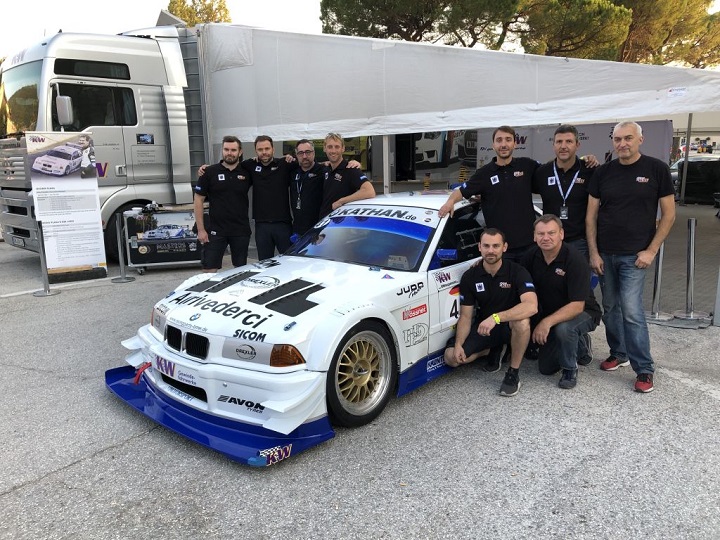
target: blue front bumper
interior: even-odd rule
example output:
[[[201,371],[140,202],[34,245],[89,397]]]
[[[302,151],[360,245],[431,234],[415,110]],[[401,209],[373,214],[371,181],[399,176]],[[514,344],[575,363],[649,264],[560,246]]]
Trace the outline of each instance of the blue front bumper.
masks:
[[[125,366],[105,371],[106,386],[121,399],[148,417],[165,427],[196,442],[221,453],[233,460],[253,466],[264,466],[271,465],[334,437],[334,432],[327,417],[303,424],[287,435],[268,430],[262,427],[246,423],[232,421],[194,409],[166,396],[147,383],[144,374],[135,384],[136,369],[131,366]]]

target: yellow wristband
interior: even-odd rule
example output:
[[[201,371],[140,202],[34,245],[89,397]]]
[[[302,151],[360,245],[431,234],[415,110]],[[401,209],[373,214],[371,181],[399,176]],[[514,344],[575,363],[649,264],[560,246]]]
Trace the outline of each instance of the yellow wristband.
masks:
[[[491,315],[496,324],[500,324],[501,322],[499,315],[496,313],[495,313]]]

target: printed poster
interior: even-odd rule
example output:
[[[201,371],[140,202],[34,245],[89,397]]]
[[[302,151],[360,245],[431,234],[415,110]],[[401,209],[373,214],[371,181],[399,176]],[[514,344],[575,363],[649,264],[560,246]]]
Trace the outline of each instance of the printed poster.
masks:
[[[59,132],[34,132],[26,135],[36,219],[42,223],[43,243],[49,278],[53,282],[105,277],[107,273],[94,147],[91,133]]]

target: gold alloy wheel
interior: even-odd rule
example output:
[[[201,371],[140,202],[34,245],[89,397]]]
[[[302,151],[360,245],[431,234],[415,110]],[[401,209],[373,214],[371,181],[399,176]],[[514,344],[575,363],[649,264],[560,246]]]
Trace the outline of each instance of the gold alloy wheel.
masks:
[[[379,334],[371,330],[364,330],[353,336],[344,346],[337,362],[335,373],[335,391],[340,405],[344,410],[353,415],[362,415],[370,413],[379,405],[383,406],[387,399],[394,368],[394,362],[387,341]]]

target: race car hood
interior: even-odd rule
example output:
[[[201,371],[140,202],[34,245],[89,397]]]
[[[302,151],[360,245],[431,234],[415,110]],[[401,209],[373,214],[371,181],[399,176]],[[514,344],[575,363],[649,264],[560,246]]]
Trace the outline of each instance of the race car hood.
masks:
[[[340,315],[347,309],[370,302],[375,298],[393,299],[396,295],[387,295],[391,290],[400,289],[410,281],[417,281],[417,274],[324,260],[284,256],[213,275],[205,274],[190,279],[156,305],[156,310],[163,314],[170,323],[201,332],[220,336],[252,339],[252,333],[262,333],[264,343],[295,342],[302,340],[302,335],[331,313]],[[397,297],[398,305],[404,301],[401,297]]]

